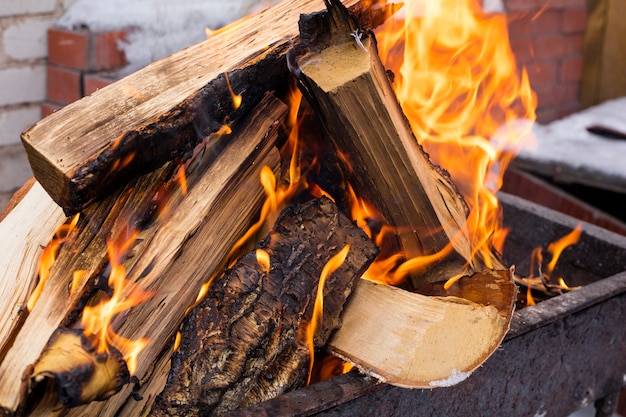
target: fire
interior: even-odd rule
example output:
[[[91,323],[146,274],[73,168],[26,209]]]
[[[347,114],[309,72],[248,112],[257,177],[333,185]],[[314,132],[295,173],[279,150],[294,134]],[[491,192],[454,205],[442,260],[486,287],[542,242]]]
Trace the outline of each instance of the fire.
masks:
[[[127,364],[129,372],[133,374],[137,364],[137,356],[147,343],[147,339],[129,340],[117,334],[114,328],[115,319],[117,315],[128,310],[152,296],[126,279],[126,271],[123,263],[130,250],[134,245],[138,236],[138,231],[127,231],[115,241],[108,240],[107,245],[110,268],[108,284],[112,291],[111,296],[94,305],[87,306],[83,309],[81,323],[85,334],[97,341],[97,348],[99,352],[109,352],[109,346],[113,346],[122,353],[123,357]],[[128,292],[128,297],[123,295]]]
[[[67,220],[64,224],[59,227],[54,236],[42,252],[39,259],[38,272],[38,283],[36,287],[33,291],[27,303],[27,311],[32,311],[37,301],[50,274],[50,271],[55,261],[61,245],[67,240],[70,233],[76,226],[80,217],[80,212]]]
[[[505,232],[501,226],[500,208],[495,193],[500,187],[503,174],[509,162],[521,145],[521,141],[528,137],[531,123],[535,118],[536,96],[531,90],[525,68],[518,77],[515,59],[508,42],[507,22],[505,14],[485,14],[475,0],[454,0],[420,1],[410,0],[404,3],[404,19],[392,18],[376,32],[381,57],[386,67],[395,73],[393,88],[418,140],[434,162],[448,170],[470,206],[470,214],[466,225],[472,240],[472,255],[489,268],[493,267],[492,250],[501,251]]]
[[[310,383],[314,360],[314,337],[318,324],[321,322],[323,314],[323,302],[324,294],[323,290],[326,281],[329,276],[344,263],[351,246],[347,243],[339,252],[329,259],[322,270],[318,284],[314,308],[311,320],[306,329],[306,337],[310,360],[309,363],[309,373],[307,385]]]
[[[224,73],[225,78],[226,80],[227,86],[231,95],[234,110],[240,109],[239,108],[242,102],[242,97],[240,94],[236,94],[233,89],[232,87],[227,73]]]
[[[550,261],[547,265],[544,272],[542,268],[543,260],[543,255],[542,248],[538,247],[534,249],[531,255],[529,276],[525,278],[519,277],[515,279],[521,284],[527,287],[526,301],[528,306],[535,305],[535,301],[532,295],[532,290],[535,289],[545,293],[559,293],[576,289],[568,285],[563,277],[556,278],[556,283],[553,284],[552,275],[563,251],[568,247],[577,243],[580,238],[582,231],[582,223],[579,223],[572,231],[548,245],[547,250],[551,255]],[[538,273],[535,275],[535,269]]]

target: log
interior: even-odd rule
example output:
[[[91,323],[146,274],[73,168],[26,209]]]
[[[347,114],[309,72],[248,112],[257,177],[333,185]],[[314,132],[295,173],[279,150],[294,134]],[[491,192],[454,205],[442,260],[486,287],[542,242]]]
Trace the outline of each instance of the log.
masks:
[[[36,416],[67,412],[61,407],[50,404],[46,407],[38,406],[38,395],[55,387],[50,378],[33,378],[31,365],[42,362],[41,353],[58,327],[81,328],[80,315],[88,299],[102,297],[107,291],[107,276],[112,262],[106,258],[106,239],[115,239],[130,228],[137,232],[137,238],[130,241],[132,250],[123,259],[127,282],[138,282],[153,297],[117,317],[114,324],[116,333],[130,340],[138,340],[145,337],[151,340],[139,356],[134,375],[143,384],[152,374],[153,363],[170,345],[187,309],[194,303],[203,283],[226,266],[228,253],[234,243],[254,221],[264,197],[259,181],[259,171],[265,164],[277,170],[279,155],[274,147],[280,122],[286,113],[286,106],[269,94],[250,115],[233,127],[233,134],[220,140],[214,136],[209,138],[207,149],[188,165],[188,194],[183,198],[180,186],[167,191],[158,185],[176,169],[167,165],[155,172],[135,180],[124,189],[86,211],[70,236],[72,244],[63,247],[39,298],[21,326],[0,365],[0,405],[4,413],[11,414],[31,408]],[[114,415],[131,393],[133,387],[126,387],[123,392],[104,401],[73,409],[68,415]],[[85,270],[73,287],[70,293],[71,273],[75,270]],[[213,153],[211,144],[224,146],[222,150]],[[121,295],[126,298],[133,289],[127,288]],[[166,200],[157,204],[158,197]],[[65,353],[71,356],[74,348]],[[15,214],[18,206],[9,215]]]
[[[0,251],[2,255],[0,259],[0,296],[3,304],[0,310],[0,358],[4,357],[17,332],[28,314],[26,305],[30,295],[37,283],[37,266],[42,247],[46,246],[57,229],[63,223],[66,218],[62,211],[46,193],[39,183],[35,181],[28,181],[15,195],[5,210],[0,226]]]
[[[344,262],[323,284],[323,315],[315,333],[314,342],[316,350],[326,345],[329,334],[339,326],[339,315],[347,298],[360,276],[377,255],[378,250],[363,231],[358,229],[327,197],[310,201],[303,205],[284,209],[271,232],[256,248],[269,254],[269,267],[260,265],[255,251],[248,252],[234,267],[212,285],[206,298],[192,311],[183,324],[181,349],[172,357],[172,367],[166,388],[157,399],[150,415],[219,415],[269,399],[306,384],[310,360],[304,329],[310,324],[322,270],[332,257],[348,244],[349,250]]]
[[[467,205],[446,171],[431,163],[428,157],[418,144],[393,92],[386,72],[379,59],[373,33],[361,29],[354,17],[338,1],[325,1],[329,9],[328,14],[303,17],[301,24],[301,43],[290,58],[294,63],[302,92],[313,105],[334,147],[349,159],[346,163],[347,179],[358,195],[378,211],[384,224],[394,227],[392,247],[401,251],[406,260],[430,255],[435,260],[412,271],[413,288],[455,276],[470,274],[481,267],[475,264],[465,224],[468,213]]]
[[[518,288],[513,284],[513,271],[495,271],[487,270],[466,279],[470,287],[463,294],[463,298],[449,295],[437,297],[413,293],[397,288],[362,280],[356,288],[342,316],[343,324],[328,344],[332,353],[354,364],[362,371],[392,385],[410,388],[430,388],[452,386],[464,380],[496,351],[508,332]]]
[[[474,259],[466,225],[468,210],[463,198],[446,172],[433,164],[418,144],[393,92],[386,72],[379,59],[373,33],[361,29],[356,18],[337,0],[324,0],[329,12],[303,17],[301,21],[301,44],[292,50],[288,58],[302,90],[318,114],[333,146],[345,157],[346,176],[358,195],[362,197],[382,215],[384,223],[394,228],[394,247],[403,251],[411,282],[408,288],[417,289],[455,277],[463,277],[487,295],[477,303],[474,288],[464,298],[452,296],[431,297],[365,281],[359,282],[342,316],[344,323],[330,341],[330,351],[354,364],[363,371],[389,383],[403,387],[424,388],[452,385],[464,379],[496,350],[508,330],[516,294],[512,271],[506,269],[477,272],[482,266]],[[432,258],[426,263],[411,267],[411,259]],[[492,264],[502,265],[494,252]]]
[[[154,63],[58,111],[37,123],[23,133],[22,138],[34,175],[56,202],[68,213],[78,212],[131,178],[150,171],[173,158],[183,159],[206,135],[219,131],[254,107],[266,91],[285,89],[287,72],[285,52],[297,36],[297,20],[300,13],[312,13],[320,6],[315,0],[286,0],[263,12],[222,29],[207,40]],[[357,9],[372,26],[381,22],[386,8],[369,8],[370,1],[361,1],[366,5]],[[359,0],[345,0],[346,5],[356,6]],[[233,95],[240,95],[241,103],[233,99]]]

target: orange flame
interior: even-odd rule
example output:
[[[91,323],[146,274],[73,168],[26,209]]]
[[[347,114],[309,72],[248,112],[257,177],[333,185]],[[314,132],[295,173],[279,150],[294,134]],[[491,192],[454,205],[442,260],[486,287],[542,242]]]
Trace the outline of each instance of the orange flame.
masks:
[[[318,325],[321,321],[323,316],[323,300],[324,294],[323,292],[325,283],[328,277],[344,263],[351,246],[347,243],[341,251],[340,251],[328,260],[321,272],[317,290],[313,313],[311,320],[306,329],[306,337],[310,360],[309,365],[309,373],[307,382],[307,386],[310,383],[314,360],[314,336]]]
[[[236,94],[232,88],[229,78],[227,73],[224,73],[227,85],[228,88],[231,95],[232,101],[233,103],[233,107],[236,111],[240,106],[242,102],[242,96],[238,94]]]
[[[552,242],[548,247],[547,250],[551,253],[552,257],[550,263],[546,267],[546,273],[549,277],[552,273],[563,251],[568,247],[578,242],[580,238],[582,230],[582,223],[579,223],[571,232],[556,241]]]
[[[27,311],[32,311],[43,290],[43,288],[50,274],[50,271],[56,259],[60,247],[67,239],[71,232],[76,226],[80,217],[80,212],[67,220],[64,224],[60,226],[51,240],[41,253],[38,266],[38,283],[27,302]]]
[[[404,3],[404,19],[392,18],[377,31],[379,51],[386,67],[395,73],[394,89],[417,138],[434,162],[446,168],[466,199],[471,210],[466,224],[471,238],[473,256],[489,268],[493,267],[492,256],[493,250],[501,250],[505,232],[501,227],[501,216],[495,192],[500,188],[502,176],[510,160],[521,146],[521,141],[529,135],[531,123],[535,118],[536,95],[532,92],[525,69],[518,77],[514,58],[508,42],[507,21],[504,14],[485,14],[475,0],[449,0],[427,1],[410,0]]]
[[[87,306],[83,309],[81,323],[85,334],[97,340],[97,348],[99,352],[109,352],[109,346],[113,346],[121,352],[131,374],[135,371],[137,363],[137,356],[146,345],[148,340],[144,338],[137,340],[129,340],[117,334],[113,327],[115,317],[120,313],[126,311],[148,299],[152,295],[126,280],[126,272],[123,262],[128,252],[133,246],[138,236],[138,231],[127,231],[126,235],[121,237],[116,241],[107,241],[107,246],[110,268],[108,284],[112,291],[111,296],[96,305]],[[130,295],[124,297],[125,292]]]
[[[257,249],[256,251],[256,255],[257,261],[259,264],[263,269],[266,274],[269,273],[271,265],[270,261],[270,257],[268,252],[262,249]]]

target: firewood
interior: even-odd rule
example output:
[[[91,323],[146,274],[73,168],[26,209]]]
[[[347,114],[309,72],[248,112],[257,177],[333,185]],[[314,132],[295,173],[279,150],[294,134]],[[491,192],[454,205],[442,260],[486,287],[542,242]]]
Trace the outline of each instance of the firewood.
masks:
[[[476,269],[466,229],[467,205],[447,173],[432,163],[418,144],[393,92],[386,72],[379,59],[373,34],[360,28],[352,15],[335,1],[327,1],[330,10],[323,19],[316,15],[302,18],[300,49],[292,59],[297,67],[296,74],[301,82],[301,89],[316,110],[334,146],[349,158],[348,180],[354,187],[357,194],[377,209],[387,224],[394,227],[395,246],[403,252],[406,259],[441,253],[439,260],[411,275],[414,288],[438,280],[445,280],[455,275],[471,273]]]
[[[412,388],[432,388],[453,385],[465,379],[497,349],[508,331],[517,291],[513,281],[513,270],[495,271],[486,270],[466,280],[479,291],[468,290],[477,300],[452,296],[439,297],[427,296],[363,280],[357,286],[342,315],[343,325],[334,335],[329,344],[331,352],[353,363],[366,373],[393,385]]]
[[[147,172],[174,158],[183,158],[204,137],[221,129],[243,115],[263,97],[264,92],[284,88],[287,71],[284,54],[297,35],[297,21],[299,14],[317,11],[321,4],[313,0],[286,0],[261,13],[222,29],[207,40],[154,63],[54,113],[24,132],[22,138],[34,175],[57,203],[69,213],[78,212],[130,178]],[[373,25],[380,21],[384,8],[363,8],[359,9]],[[359,0],[345,0],[346,5],[355,6]]]
[[[170,345],[187,309],[193,304],[203,283],[225,267],[229,250],[254,221],[264,197],[259,178],[260,167],[267,165],[276,171],[280,158],[274,146],[280,121],[286,113],[286,106],[269,94],[252,113],[233,127],[233,134],[220,139],[216,136],[209,137],[206,150],[188,168],[189,193],[183,198],[181,189],[175,188],[160,208],[170,213],[155,212],[156,199],[163,197],[159,185],[176,168],[165,165],[162,169],[139,178],[117,193],[86,211],[69,238],[73,243],[63,247],[39,298],[21,326],[0,365],[0,407],[9,414],[24,409],[26,404],[40,414],[65,413],[62,407],[38,408],[36,395],[41,392],[40,385],[46,381],[32,379],[32,364],[46,360],[40,356],[57,327],[82,328],[79,317],[85,303],[93,294],[93,285],[98,284],[106,290],[106,274],[110,263],[106,258],[106,240],[117,236],[129,227],[137,229],[137,237],[123,262],[129,282],[135,282],[154,295],[134,308],[118,316],[114,325],[117,334],[132,340],[147,338],[151,341],[141,353],[134,373],[140,382],[151,375],[153,362]],[[68,415],[114,415],[127,398],[117,394],[106,401],[73,409]],[[69,292],[73,270],[85,270],[78,281]],[[77,344],[72,342],[65,353],[74,356]],[[224,150],[212,152],[214,143],[220,143]],[[45,378],[52,379],[53,373],[45,372]],[[131,290],[127,288],[121,296],[126,297]],[[124,389],[124,395],[131,395],[131,389]],[[19,205],[9,215],[15,215]],[[157,196],[150,192],[158,189]]]
[[[320,275],[328,261],[346,245],[350,245],[345,261],[323,284],[323,315],[315,333],[314,343],[316,348],[324,347],[330,333],[339,326],[339,316],[344,303],[360,276],[374,259],[378,250],[365,234],[359,229],[326,197],[283,210],[272,231],[256,248],[269,254],[269,265],[260,265],[255,251],[249,252],[223,277],[213,283],[205,300],[191,312],[184,322],[180,350],[172,357],[172,369],[166,388],[157,399],[151,415],[218,415],[271,398],[306,384],[310,359],[304,329],[310,324]]]
[[[469,297],[430,297],[364,281],[359,283],[342,316],[344,323],[329,343],[333,352],[367,372],[395,385],[424,388],[453,384],[463,379],[494,352],[508,330],[516,293],[511,270],[487,271],[475,274],[482,266],[475,261],[466,226],[468,210],[463,198],[447,173],[433,164],[418,144],[394,94],[386,72],[379,59],[373,33],[359,27],[357,19],[337,0],[324,0],[329,12],[303,17],[301,21],[301,44],[291,52],[289,60],[300,83],[301,90],[315,108],[332,144],[346,157],[346,175],[357,193],[381,213],[384,222],[394,228],[395,246],[408,259],[430,256],[434,261],[411,271],[411,287],[415,289],[463,275],[476,275],[464,278],[483,289],[498,288],[485,293],[492,297],[479,303]],[[494,252],[493,265],[502,265]],[[492,301],[503,307],[499,309],[491,305]]]
[[[65,217],[62,211],[46,193],[39,183],[35,181],[29,181],[14,197],[4,213],[4,217],[0,223],[0,254],[0,291],[2,303],[0,310],[0,360],[4,357],[22,323],[27,315],[26,303],[37,282],[37,266],[42,247],[46,246],[58,227],[63,224]]]

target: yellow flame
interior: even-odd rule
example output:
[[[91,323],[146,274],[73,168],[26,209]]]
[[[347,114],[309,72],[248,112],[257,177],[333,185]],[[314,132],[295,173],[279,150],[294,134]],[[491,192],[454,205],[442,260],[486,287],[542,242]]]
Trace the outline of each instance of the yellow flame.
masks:
[[[521,146],[521,141],[529,135],[531,121],[535,119],[536,98],[530,87],[525,69],[518,77],[515,60],[508,42],[507,22],[505,14],[485,14],[476,0],[436,0],[427,1],[409,0],[404,3],[404,19],[392,18],[377,31],[379,51],[386,67],[395,73],[394,90],[419,142],[435,162],[448,170],[471,208],[467,223],[472,246],[472,256],[488,268],[493,267],[493,251],[501,249],[506,233],[501,227],[501,213],[495,193],[500,187],[503,174],[510,160]]]
[[[60,226],[51,240],[43,250],[39,258],[38,269],[38,281],[37,285],[30,296],[26,306],[28,311],[32,311],[42,292],[45,284],[49,277],[51,268],[55,261],[61,245],[67,240],[70,233],[76,226],[80,217],[80,212],[67,220],[64,224]]]
[[[314,360],[314,337],[318,324],[322,321],[323,315],[323,308],[324,288],[327,278],[344,263],[351,246],[347,243],[339,252],[329,259],[329,260],[324,266],[320,275],[313,312],[311,320],[306,329],[306,337],[310,360],[309,365],[309,371],[307,385],[310,383]]]
[[[270,271],[270,257],[268,252],[262,249],[257,249],[256,251],[256,255],[257,261],[262,268],[267,275]]]
[[[228,73],[224,73],[225,78],[226,80],[227,86],[231,95],[234,110],[240,109],[239,108],[242,102],[242,96],[238,94],[236,94],[232,88],[229,78]]]
[[[556,241],[552,242],[547,249],[552,255],[551,261],[546,267],[546,272],[548,276],[550,276],[556,265],[563,251],[568,247],[578,242],[580,238],[582,230],[582,223],[579,223],[571,232]]]
[[[127,253],[133,246],[138,236],[138,231],[127,231],[126,235],[121,236],[117,241],[107,241],[107,248],[109,259],[110,271],[107,283],[112,290],[112,295],[95,305],[88,305],[82,310],[81,325],[86,335],[93,338],[97,341],[97,348],[99,352],[109,352],[109,346],[113,346],[122,353],[131,374],[135,371],[137,363],[137,356],[147,343],[147,339],[129,340],[117,334],[112,327],[113,320],[118,314],[128,310],[151,297],[151,295],[126,279],[126,272],[123,261]]]

